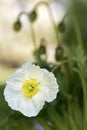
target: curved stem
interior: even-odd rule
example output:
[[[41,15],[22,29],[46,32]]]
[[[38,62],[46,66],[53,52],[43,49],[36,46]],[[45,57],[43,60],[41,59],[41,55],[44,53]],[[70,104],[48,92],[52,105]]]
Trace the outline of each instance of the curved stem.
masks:
[[[24,11],[20,12],[20,13],[17,18],[18,21],[22,15],[24,15],[28,16],[28,13]]]
[[[51,19],[52,24],[54,28],[57,41],[58,42],[59,41],[58,37],[58,33],[56,25],[53,17],[51,8],[48,2],[44,1],[40,1],[42,2],[37,3],[34,8],[34,10],[38,10],[36,9],[41,5],[45,5],[47,7],[50,19]]]
[[[51,71],[52,72],[53,72],[59,67],[62,65],[63,65],[68,62],[72,62],[74,60],[72,59],[68,59],[66,60],[65,60],[55,66]]]
[[[32,38],[33,43],[34,47],[34,50],[36,50],[36,43],[35,38],[35,34],[34,30],[33,25],[30,20],[29,21],[30,27]],[[24,12],[22,12],[18,15],[17,20],[19,20],[22,15],[25,15],[29,18],[29,14],[28,13],[23,11]]]

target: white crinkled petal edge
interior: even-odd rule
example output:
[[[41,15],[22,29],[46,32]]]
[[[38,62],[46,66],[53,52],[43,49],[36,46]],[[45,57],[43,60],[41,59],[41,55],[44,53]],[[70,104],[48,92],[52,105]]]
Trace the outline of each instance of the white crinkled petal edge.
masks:
[[[44,76],[41,87],[40,88],[41,92],[42,90],[45,95],[45,101],[50,102],[54,100],[55,98],[56,100],[57,94],[59,91],[59,87],[57,83],[57,81],[53,73],[49,72],[49,73],[46,71],[45,70],[46,74]]]
[[[45,95],[41,92],[40,92],[32,97],[33,98],[29,99],[26,98],[20,93],[19,92],[15,93],[16,92],[11,89],[7,87],[6,87],[4,91],[5,100],[7,101],[9,106],[14,110],[20,111],[22,114],[28,117],[36,116],[43,107],[45,103],[44,96]]]

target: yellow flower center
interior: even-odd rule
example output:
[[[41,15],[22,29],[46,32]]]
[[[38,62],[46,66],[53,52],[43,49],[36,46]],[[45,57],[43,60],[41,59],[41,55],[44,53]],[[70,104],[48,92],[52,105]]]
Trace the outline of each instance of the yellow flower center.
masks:
[[[22,89],[23,93],[26,97],[30,98],[36,94],[39,90],[39,88],[40,82],[37,82],[36,79],[32,78],[28,80],[26,80],[23,84]]]

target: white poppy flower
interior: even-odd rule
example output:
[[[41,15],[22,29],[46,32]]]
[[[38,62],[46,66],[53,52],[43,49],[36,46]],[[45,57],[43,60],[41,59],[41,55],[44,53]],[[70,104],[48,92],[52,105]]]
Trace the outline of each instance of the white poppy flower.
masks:
[[[20,68],[12,75],[8,78],[6,87],[4,91],[5,100],[7,101],[9,106],[14,110],[20,111],[22,114],[29,117],[36,116],[43,107],[45,103],[45,101],[49,102],[53,101],[56,97],[59,90],[59,86],[58,85],[55,77],[54,74],[45,69],[42,69],[39,67],[38,66],[27,63]]]

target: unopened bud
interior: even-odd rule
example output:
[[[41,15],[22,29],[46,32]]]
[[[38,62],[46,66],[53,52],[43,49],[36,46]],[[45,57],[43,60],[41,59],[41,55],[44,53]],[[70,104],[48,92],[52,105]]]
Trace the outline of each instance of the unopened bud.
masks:
[[[46,54],[46,47],[43,45],[41,45],[39,49],[40,54]]]
[[[58,29],[60,33],[66,32],[65,31],[65,24],[66,23],[62,22],[58,25]]]
[[[63,59],[64,51],[62,47],[57,47],[56,50],[55,57],[56,61],[59,61]]]
[[[37,16],[36,11],[32,11],[29,15],[30,21],[33,22],[36,20]]]
[[[21,27],[22,26],[20,21],[19,20],[15,22],[13,26],[13,29],[16,31],[20,31]]]

